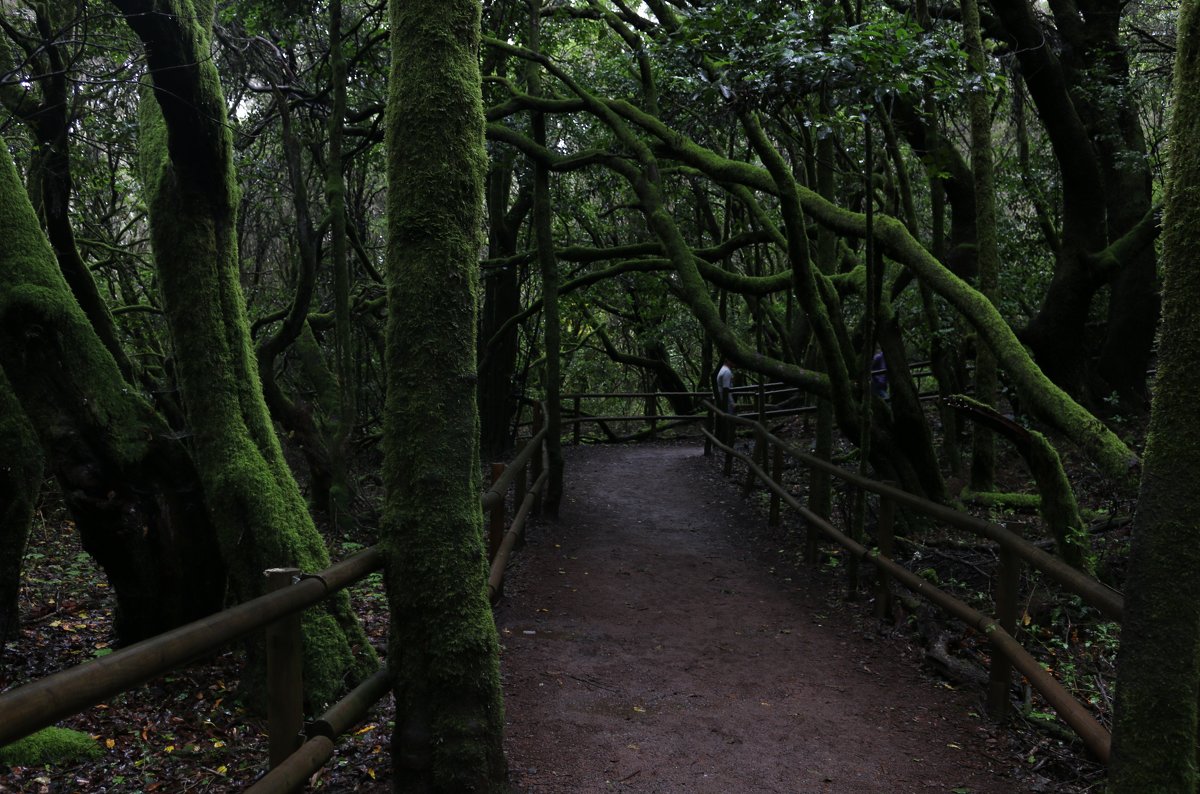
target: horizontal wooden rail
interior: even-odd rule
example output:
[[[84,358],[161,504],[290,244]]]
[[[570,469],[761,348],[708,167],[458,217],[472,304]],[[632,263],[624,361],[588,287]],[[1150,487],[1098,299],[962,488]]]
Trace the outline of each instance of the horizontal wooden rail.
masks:
[[[813,526],[857,557],[871,561],[909,589],[942,609],[952,616],[986,636],[996,650],[1004,654],[1080,737],[1088,749],[1103,763],[1108,762],[1111,740],[1108,731],[1048,672],[993,618],[976,610],[890,559],[866,547],[842,533],[821,517],[800,504],[788,490],[774,480],[748,456],[725,444],[707,429],[703,432],[715,446],[745,462],[754,475]],[[775,443],[782,442],[766,434]]]
[[[594,416],[588,415],[572,417],[563,417],[560,422],[564,425],[593,422],[642,421],[671,421],[684,422],[701,421],[707,418],[705,413],[698,414],[678,415],[626,415]]]
[[[29,683],[0,695],[0,745],[16,740],[186,663],[192,661],[263,628],[282,617],[317,603],[333,593],[382,568],[384,554],[376,547],[372,547],[295,584],[193,622],[100,658],[92,660]]]
[[[503,502],[505,494],[519,471],[523,469],[542,448],[542,443],[546,436],[547,430],[543,428],[531,437],[520,452],[512,461],[508,463],[504,473],[481,495],[481,504],[485,512],[491,509],[496,505]]]
[[[515,515],[512,523],[508,529],[492,562],[488,583],[489,600],[494,602],[502,591],[508,560],[522,534],[529,514],[549,477],[549,470],[543,470],[525,496]]]
[[[375,673],[309,725],[306,731],[307,739],[301,747],[246,790],[246,794],[285,794],[296,790],[309,780],[312,775],[329,761],[335,749],[335,740],[363,719],[371,707],[390,692],[391,680],[389,671],[385,668]]]
[[[303,574],[295,569],[273,569],[267,573],[279,579],[295,572],[296,576],[272,592],[94,660],[70,668],[0,694],[0,745],[7,744],[176,668],[210,654],[261,629],[278,630],[280,635],[298,634],[298,624],[286,626],[287,619],[383,567],[383,551],[376,545],[316,574]],[[388,671],[380,670],[307,727],[307,740],[290,755],[285,745],[299,728],[300,714],[295,714],[295,727],[280,733],[282,750],[272,745],[272,771],[249,790],[257,792],[294,791],[331,757],[335,741],[390,689]],[[524,473],[530,462],[540,464],[546,433],[544,429],[534,435],[501,477],[479,497],[484,510],[502,508],[508,487],[519,477],[518,490],[524,491]],[[518,535],[549,474],[545,470],[524,499],[509,535]],[[290,702],[282,719],[270,716],[272,730],[292,724]],[[500,586],[503,570],[495,585],[489,579],[489,591]],[[296,703],[303,696],[296,687]],[[505,560],[511,551],[511,542],[505,552]],[[283,692],[277,700],[289,700]]]
[[[857,488],[890,498],[947,525],[988,538],[1017,555],[1111,619],[1120,621],[1123,614],[1123,595],[1003,527],[909,493],[901,489],[860,476],[794,447],[764,430],[768,442],[781,445],[790,456],[807,466],[825,472]],[[722,417],[752,427],[757,424],[751,420],[722,413]],[[705,403],[709,408],[715,410],[711,403]]]
[[[705,391],[655,391],[653,392],[624,392],[602,393],[573,393],[559,395],[562,401],[578,398],[589,399],[614,398],[641,398],[659,396],[665,397],[672,396],[685,396],[699,398],[711,397],[713,393]]]

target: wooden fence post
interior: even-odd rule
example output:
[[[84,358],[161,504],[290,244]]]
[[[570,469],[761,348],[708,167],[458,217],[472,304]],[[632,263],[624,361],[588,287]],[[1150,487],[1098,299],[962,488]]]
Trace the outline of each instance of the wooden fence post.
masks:
[[[782,479],[784,458],[782,444],[773,444],[772,467],[771,476],[774,483],[780,487],[783,483]],[[768,524],[773,527],[780,526],[781,498],[778,493],[772,491],[771,496]]]
[[[302,645],[301,616],[299,612],[282,617],[265,629],[266,640],[269,750],[269,768],[276,767],[295,751],[302,741],[303,719]],[[302,572],[297,568],[275,568],[264,571],[268,592],[279,590],[291,585]]]
[[[526,495],[528,487],[527,475],[529,464],[523,464],[514,479],[514,505],[518,506],[522,504]],[[516,447],[515,453],[517,457],[523,452],[525,445],[529,442],[523,442]]]
[[[760,425],[755,425],[754,430],[755,441],[753,450],[750,457],[751,461],[758,462],[762,459],[764,452],[765,437],[764,432]],[[752,467],[748,465],[742,494],[743,498],[749,497],[756,480],[756,475]]]
[[[491,508],[489,524],[489,560],[494,559],[501,545],[505,531],[505,495],[501,494],[499,502]],[[504,474],[507,466],[503,463],[491,463],[491,481],[494,485]]]
[[[650,438],[654,439],[656,434],[657,426],[658,398],[657,391],[650,395],[647,407],[648,409]]]
[[[804,558],[810,567],[818,566],[818,528],[809,522],[805,522],[805,539]],[[814,499],[815,490],[821,482],[819,474],[816,469],[810,466],[808,470],[808,477],[809,481],[807,505],[810,511],[819,515],[820,511],[814,509],[814,503],[818,500]],[[829,516],[819,516],[827,520]]]
[[[849,501],[849,524],[846,534],[854,541],[863,542],[865,534],[864,528],[866,512],[868,505],[868,492],[852,485],[848,488],[847,497]],[[861,574],[858,556],[846,555],[847,601],[857,601],[861,587]]]
[[[1017,620],[1017,597],[1022,567],[1020,559],[1010,550],[1000,546],[995,586],[996,619],[1000,627],[1011,635],[1015,635]],[[1010,707],[1009,690],[1011,683],[1011,662],[993,646],[991,658],[987,699],[987,707],[993,719],[1000,720],[1006,716]],[[1010,523],[1006,527],[1015,534],[1019,535],[1018,524]]]
[[[580,444],[581,436],[582,415],[581,410],[581,396],[574,396],[574,408],[575,422],[573,430],[573,445],[577,446]]]
[[[531,457],[531,480],[535,483],[540,476],[545,465],[544,456],[544,445],[539,444],[539,448]],[[534,418],[531,432],[535,436],[540,433],[544,425],[544,415],[539,402],[534,407]],[[541,490],[535,497],[533,512],[540,513],[542,502]]]
[[[881,495],[880,500],[877,533],[877,544],[879,557],[891,559],[894,551],[894,526],[895,504],[891,498]],[[875,613],[876,618],[883,620],[890,614],[891,598],[890,578],[881,566],[877,565],[875,569],[877,590],[876,594]]]
[[[706,425],[710,433],[716,435],[716,430],[715,415],[713,409],[706,409]],[[712,455],[712,440],[706,434],[704,444],[704,456],[708,457]]]

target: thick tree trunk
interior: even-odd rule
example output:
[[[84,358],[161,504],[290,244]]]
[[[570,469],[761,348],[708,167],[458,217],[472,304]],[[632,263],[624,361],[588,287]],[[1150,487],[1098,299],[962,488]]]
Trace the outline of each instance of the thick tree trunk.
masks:
[[[226,571],[217,554],[195,470],[183,447],[153,410],[121,376],[116,363],[73,298],[5,147],[0,148],[0,276],[0,366],[38,437],[49,468],[57,477],[86,549],[104,570],[117,597],[115,628],[122,642],[139,640],[221,608]]]
[[[1000,21],[1015,43],[1022,74],[1051,143],[1063,177],[1063,227],[1054,276],[1040,308],[1021,335],[1045,373],[1068,391],[1097,400],[1114,390],[1125,399],[1141,397],[1158,309],[1155,286],[1155,259],[1152,247],[1145,247],[1129,257],[1116,272],[1100,272],[1091,258],[1133,228],[1150,207],[1151,185],[1145,159],[1146,148],[1129,86],[1129,66],[1118,34],[1123,3],[1101,0],[1081,6],[1073,2],[1052,2],[1056,27],[1051,36],[1028,0],[998,0],[992,4]],[[1099,351],[1087,348],[1092,335],[1085,333],[1090,308],[1099,289],[1110,279],[1114,282],[1109,304],[1109,323]],[[1089,360],[1099,353],[1099,366],[1094,373]]]
[[[475,398],[478,238],[486,161],[478,54],[481,8],[478,0],[393,0],[389,5],[393,63],[388,103],[387,150],[389,192],[387,398],[384,420],[386,502],[383,531],[391,621],[388,662],[395,677],[396,722],[392,743],[395,791],[503,791],[506,776],[502,745],[503,713],[498,666],[498,642],[486,591],[487,563],[482,532],[477,408]]]
[[[184,0],[113,0],[144,44],[155,95],[142,98],[140,159],[149,201],[152,244],[197,466],[207,497],[206,502],[228,570],[235,599],[242,600],[262,594],[265,568],[291,565],[311,572],[327,567],[330,558],[282,453],[262,395],[239,279],[236,239],[236,195],[230,134],[225,121],[225,104],[210,48],[211,2]],[[348,679],[366,674],[375,663],[368,643],[344,593],[304,613],[306,694],[314,706],[332,700]]]
[[[1193,2],[1181,6],[1178,30],[1174,114],[1170,129],[1171,153],[1164,219],[1163,289],[1163,322],[1159,338],[1158,369],[1132,546],[1120,651],[1109,791],[1118,794],[1149,792],[1195,792],[1200,784],[1197,765],[1198,701],[1200,694],[1200,506],[1200,489],[1196,489],[1196,472],[1200,470],[1200,431],[1195,424],[1195,403],[1200,387],[1200,275],[1194,263],[1200,244],[1200,207],[1194,199],[1200,188],[1200,32],[1200,6]]]
[[[487,460],[500,460],[512,445],[511,424],[518,405],[514,376],[519,352],[518,326],[506,326],[510,319],[521,312],[519,264],[511,262],[489,272],[485,278],[480,337],[488,346],[480,352],[478,395],[481,421],[481,452]],[[488,240],[489,255],[494,259],[516,254],[518,229],[531,204],[531,192],[523,189],[510,210],[508,202],[513,174],[511,153],[504,153],[493,159],[487,178]],[[498,340],[490,341],[505,328]]]

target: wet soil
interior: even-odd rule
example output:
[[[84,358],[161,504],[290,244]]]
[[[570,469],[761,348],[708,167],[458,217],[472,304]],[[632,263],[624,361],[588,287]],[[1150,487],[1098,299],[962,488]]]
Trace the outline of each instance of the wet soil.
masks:
[[[501,636],[507,726],[506,741],[512,785],[519,792],[583,792],[617,790],[653,792],[1009,792],[1030,790],[1009,772],[1014,768],[1004,737],[986,722],[979,693],[958,691],[922,670],[919,656],[902,640],[876,629],[863,603],[846,604],[829,590],[828,575],[776,563],[764,550],[763,520],[697,443],[568,449],[568,490],[558,519],[536,525],[512,567],[496,617]]]

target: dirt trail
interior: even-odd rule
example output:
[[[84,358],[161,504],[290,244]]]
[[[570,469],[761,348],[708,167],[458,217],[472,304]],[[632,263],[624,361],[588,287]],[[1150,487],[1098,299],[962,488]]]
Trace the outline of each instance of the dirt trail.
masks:
[[[514,788],[522,792],[584,792],[620,789],[655,792],[1014,792],[1022,786],[1006,776],[985,722],[970,715],[979,708],[977,698],[954,692],[924,675],[895,642],[870,637],[827,602],[815,574],[776,571],[754,554],[747,539],[762,523],[738,496],[736,486],[720,479],[718,466],[693,444],[604,447],[568,450],[568,490],[559,521],[537,525],[514,565],[496,618],[501,634],[509,764]]]

